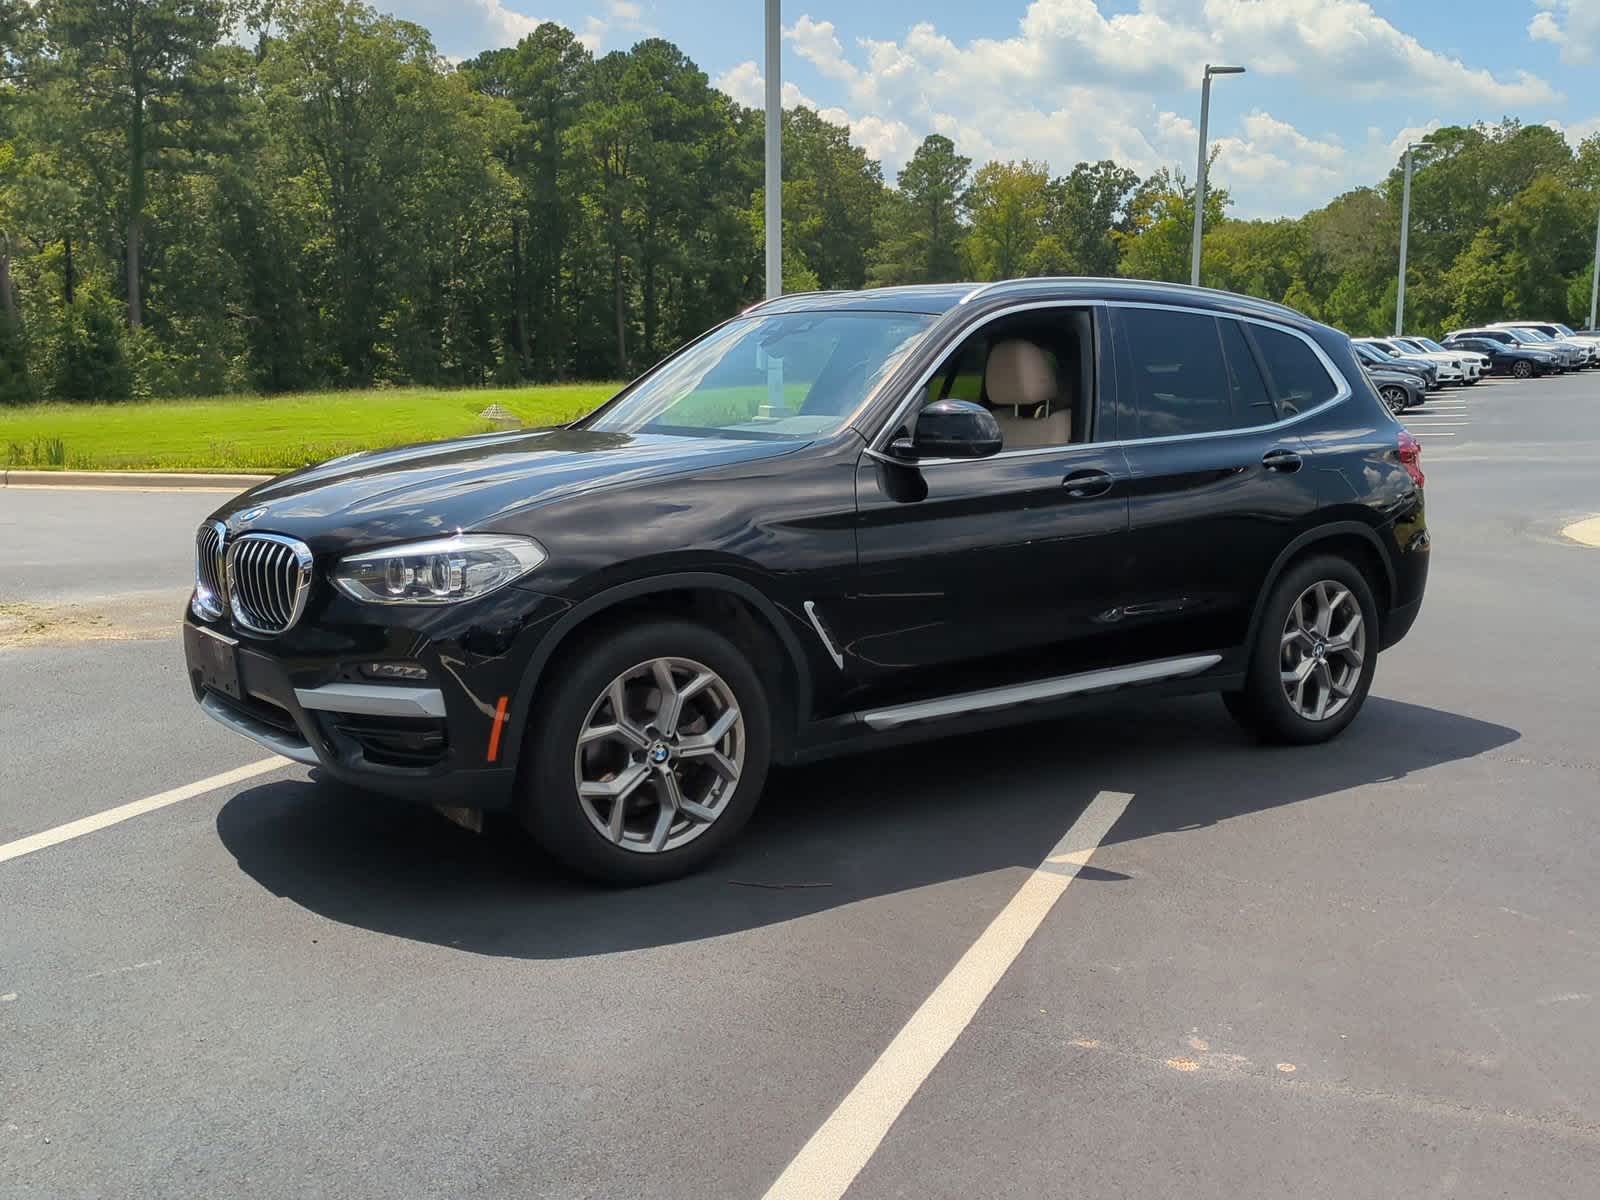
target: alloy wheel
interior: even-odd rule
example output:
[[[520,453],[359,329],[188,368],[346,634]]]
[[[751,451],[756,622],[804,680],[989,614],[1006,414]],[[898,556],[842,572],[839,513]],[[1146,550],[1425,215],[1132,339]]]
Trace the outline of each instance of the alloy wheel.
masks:
[[[1403,412],[1407,405],[1408,398],[1404,389],[1397,386],[1390,385],[1381,389],[1381,395],[1391,412],[1398,415]]]
[[[1514,364],[1512,374],[1519,379],[1525,379],[1532,375],[1532,368],[1530,364],[1526,362],[1518,362]]]
[[[1280,674],[1285,696],[1296,713],[1306,720],[1321,721],[1335,717],[1349,702],[1359,685],[1366,652],[1366,633],[1361,604],[1352,591],[1336,581],[1324,580],[1307,587],[1290,607],[1281,637]]]
[[[744,720],[730,686],[717,674],[698,662],[681,658],[658,658],[638,664],[617,676],[592,704],[580,730],[574,758],[574,780],[581,809],[595,830],[610,843],[629,851],[652,854],[677,849],[700,837],[728,808],[743,769],[746,743]]]

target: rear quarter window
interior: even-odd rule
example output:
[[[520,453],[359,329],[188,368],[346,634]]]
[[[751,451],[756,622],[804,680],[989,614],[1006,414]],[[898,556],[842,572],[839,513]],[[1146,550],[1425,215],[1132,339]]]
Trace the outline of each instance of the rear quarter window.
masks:
[[[1252,324],[1246,327],[1259,353],[1281,416],[1287,417],[1305,412],[1331,400],[1338,394],[1338,386],[1318,355],[1306,341],[1295,334],[1269,326]]]

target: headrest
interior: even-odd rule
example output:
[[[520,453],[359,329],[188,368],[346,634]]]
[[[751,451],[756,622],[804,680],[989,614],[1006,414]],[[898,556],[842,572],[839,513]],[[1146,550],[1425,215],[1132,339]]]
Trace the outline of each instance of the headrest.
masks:
[[[996,344],[990,349],[985,369],[985,388],[988,401],[994,407],[1020,407],[1029,408],[1054,401],[1057,396],[1057,382],[1054,369],[1044,351],[1032,342],[1022,339],[1009,339]]]

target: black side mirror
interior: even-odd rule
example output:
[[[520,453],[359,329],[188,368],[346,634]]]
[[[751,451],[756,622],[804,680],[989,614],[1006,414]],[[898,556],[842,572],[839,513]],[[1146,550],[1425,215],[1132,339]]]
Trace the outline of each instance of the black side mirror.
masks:
[[[977,403],[954,399],[945,399],[927,405],[917,414],[914,437],[896,439],[889,447],[895,457],[911,460],[925,458],[948,458],[975,459],[993,455],[1002,449],[1002,436],[997,422],[990,411]]]

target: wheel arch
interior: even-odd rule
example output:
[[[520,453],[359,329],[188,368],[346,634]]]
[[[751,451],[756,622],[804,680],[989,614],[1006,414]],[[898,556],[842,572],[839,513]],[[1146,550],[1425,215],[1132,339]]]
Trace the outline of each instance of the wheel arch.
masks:
[[[1296,562],[1315,553],[1340,553],[1354,563],[1369,580],[1379,612],[1380,623],[1387,619],[1397,587],[1394,569],[1378,535],[1371,527],[1359,521],[1348,520],[1328,523],[1303,532],[1288,543],[1273,562],[1255,602],[1245,642],[1247,656],[1253,652],[1268,599],[1285,571]]]
[[[577,604],[559,619],[525,666],[512,704],[512,724],[508,731],[508,767],[519,769],[535,691],[549,668],[584,639],[632,613],[684,616],[701,621],[729,638],[752,659],[758,671],[775,670],[784,685],[767,696],[772,716],[772,746],[775,761],[787,760],[802,720],[811,710],[812,683],[805,654],[776,604],[750,583],[719,572],[679,572],[612,586]]]

